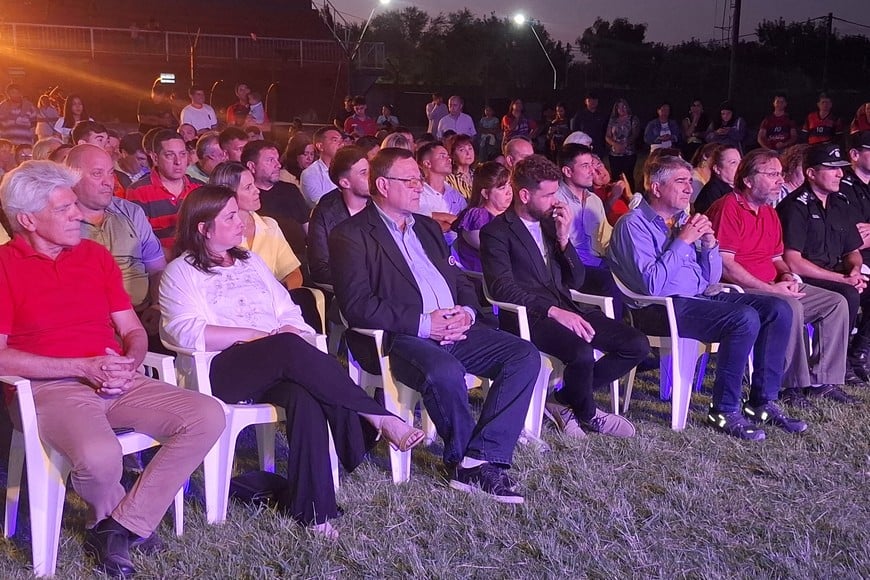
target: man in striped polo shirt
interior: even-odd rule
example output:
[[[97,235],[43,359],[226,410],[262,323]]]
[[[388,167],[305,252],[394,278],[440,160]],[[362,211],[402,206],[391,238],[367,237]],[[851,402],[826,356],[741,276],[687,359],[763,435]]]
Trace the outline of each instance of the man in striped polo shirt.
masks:
[[[176,232],[177,213],[181,203],[188,194],[202,184],[189,178],[185,173],[188,166],[188,155],[185,143],[180,135],[172,130],[162,130],[155,135],[151,155],[154,167],[151,173],[134,183],[127,192],[127,199],[141,206],[168,257],[174,244]]]

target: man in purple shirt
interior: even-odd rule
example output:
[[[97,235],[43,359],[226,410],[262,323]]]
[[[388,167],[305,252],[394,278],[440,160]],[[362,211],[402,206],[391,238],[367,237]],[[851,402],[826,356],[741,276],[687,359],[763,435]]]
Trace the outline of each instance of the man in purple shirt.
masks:
[[[644,169],[645,195],[639,206],[622,217],[615,226],[608,252],[611,269],[632,291],[645,295],[673,297],[679,335],[705,342],[718,342],[717,372],[707,422],[715,429],[742,439],[763,440],[766,433],[752,423],[775,425],[788,432],[802,432],[808,427],[804,422],[788,417],[776,404],[782,381],[785,359],[785,345],[780,338],[788,335],[792,314],[787,302],[774,296],[721,292],[722,261],[710,219],[701,214],[687,215],[686,210],[692,193],[691,166],[679,157],[661,156]],[[635,318],[649,335],[667,336],[660,314],[645,309],[637,312]],[[749,352],[754,352],[754,365],[748,402],[741,401],[742,380]]]

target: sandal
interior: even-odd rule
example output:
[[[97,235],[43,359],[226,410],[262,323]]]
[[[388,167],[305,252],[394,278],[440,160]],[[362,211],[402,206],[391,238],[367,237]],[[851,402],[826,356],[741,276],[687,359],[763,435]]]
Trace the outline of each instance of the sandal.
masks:
[[[402,452],[409,451],[423,441],[425,437],[425,432],[421,430],[408,425],[396,417],[386,417],[379,427],[376,441],[380,440],[382,436],[387,440],[392,448]],[[404,429],[400,431],[399,425]]]

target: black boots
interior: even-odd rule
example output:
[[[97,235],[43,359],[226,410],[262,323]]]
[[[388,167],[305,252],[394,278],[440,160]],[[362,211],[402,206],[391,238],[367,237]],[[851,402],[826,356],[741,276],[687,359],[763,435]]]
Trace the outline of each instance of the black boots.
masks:
[[[870,338],[858,335],[853,338],[851,347],[847,356],[847,371],[846,375],[848,384],[856,384],[848,380],[853,373],[862,383],[866,383],[870,382]],[[848,372],[851,367],[852,373]]]

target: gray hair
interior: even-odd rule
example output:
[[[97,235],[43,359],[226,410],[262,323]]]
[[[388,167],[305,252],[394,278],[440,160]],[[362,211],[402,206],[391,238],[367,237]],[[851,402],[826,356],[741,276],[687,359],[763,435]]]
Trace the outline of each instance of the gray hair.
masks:
[[[21,226],[18,221],[17,216],[22,213],[36,213],[45,208],[48,204],[50,194],[57,188],[71,188],[80,180],[80,172],[76,170],[57,163],[45,160],[32,160],[23,163],[15,169],[4,175],[0,184],[0,202],[14,232],[22,230]]]
[[[409,141],[404,134],[396,132],[397,133],[392,133],[386,136],[381,144],[381,148],[395,147],[413,151],[413,143]]]
[[[220,147],[219,138],[219,133],[215,131],[211,131],[202,134],[198,139],[196,143],[196,153],[198,158],[202,159],[206,156],[208,152],[207,150],[214,145]]]
[[[646,192],[649,193],[653,183],[661,185],[670,180],[675,172],[681,169],[688,170],[691,174],[692,168],[691,164],[679,157],[673,156],[663,155],[648,163],[644,170],[644,187]]]

